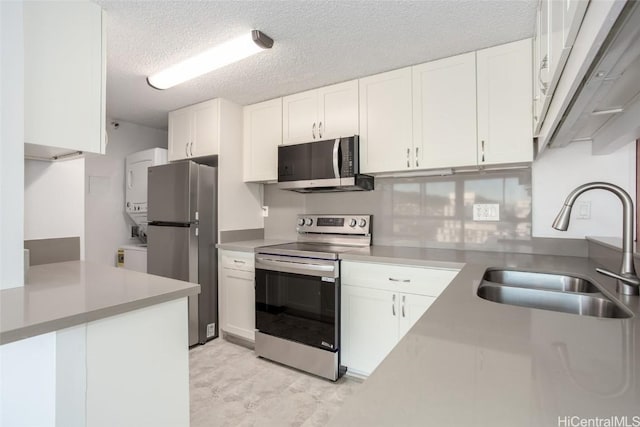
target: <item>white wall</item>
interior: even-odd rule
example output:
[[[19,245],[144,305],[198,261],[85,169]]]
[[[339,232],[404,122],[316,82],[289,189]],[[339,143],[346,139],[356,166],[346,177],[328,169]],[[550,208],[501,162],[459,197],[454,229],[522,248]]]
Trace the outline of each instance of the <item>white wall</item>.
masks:
[[[23,54],[23,7],[21,2],[12,2],[0,1],[0,8],[0,124],[1,131],[0,150],[0,290],[23,285],[24,278],[23,269],[23,187],[20,183],[23,179],[24,133]]]
[[[85,159],[81,159],[53,162],[33,160],[25,160],[24,181],[24,240],[80,236],[80,251],[81,259],[84,259],[84,171]]]
[[[635,141],[611,154],[598,156],[591,155],[591,142],[574,142],[563,148],[545,150],[532,166],[532,201],[533,207],[532,234],[537,237],[582,238],[586,236],[605,236],[622,237],[622,206],[618,198],[608,191],[594,190],[585,193],[578,198],[572,213],[569,229],[565,232],[554,230],[551,226],[567,195],[579,185],[594,181],[603,181],[615,184],[626,190],[635,202]],[[577,207],[580,202],[591,202],[591,219],[576,219]]]
[[[167,148],[167,131],[152,128],[118,120],[119,126],[114,128],[112,119],[107,119],[107,131],[109,139],[105,155],[87,157],[85,161],[85,183],[86,191],[85,204],[86,260],[115,266],[117,248],[123,245],[139,242],[130,238],[130,227],[132,223],[124,211],[125,197],[125,157],[131,153],[157,147]]]

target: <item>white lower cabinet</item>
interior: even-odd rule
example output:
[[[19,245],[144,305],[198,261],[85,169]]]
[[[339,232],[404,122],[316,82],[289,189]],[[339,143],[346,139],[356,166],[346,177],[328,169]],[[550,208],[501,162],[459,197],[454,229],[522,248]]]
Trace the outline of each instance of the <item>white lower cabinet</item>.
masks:
[[[388,291],[346,285],[342,287],[341,316],[341,363],[348,367],[349,372],[362,375],[369,375],[398,342],[398,324],[396,304],[392,299],[397,295]]]
[[[341,315],[341,363],[348,368],[348,373],[358,376],[369,376],[379,364],[418,320],[457,274],[457,270],[440,269],[372,263],[350,262],[343,261],[342,266]]]
[[[220,317],[221,327],[224,332],[243,338],[252,342],[255,342],[255,279],[254,254],[250,253],[222,250],[221,254],[220,285]]]
[[[403,338],[404,336],[418,320],[427,310],[431,304],[435,301],[435,297],[425,295],[407,294],[398,294],[399,314],[399,339]]]

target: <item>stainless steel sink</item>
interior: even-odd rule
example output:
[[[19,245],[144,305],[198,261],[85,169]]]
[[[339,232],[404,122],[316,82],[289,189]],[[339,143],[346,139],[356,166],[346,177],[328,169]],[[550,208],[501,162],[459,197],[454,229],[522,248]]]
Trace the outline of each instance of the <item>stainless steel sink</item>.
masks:
[[[631,317],[631,314],[617,304],[600,294],[592,294],[592,295],[576,293],[551,291],[531,288],[516,287],[482,283],[479,288],[477,294],[482,298],[494,302],[518,306],[561,312],[593,317],[622,319]]]
[[[483,279],[477,291],[477,295],[486,300],[504,304],[602,318],[624,319],[632,317],[631,313],[622,306],[605,296],[597,286],[588,280],[568,275],[532,272],[500,269],[488,269],[484,274]]]
[[[511,270],[495,269],[486,270],[483,280],[500,284],[511,286],[552,290],[567,292],[596,293],[600,291],[594,284],[587,280],[581,278],[565,275]]]

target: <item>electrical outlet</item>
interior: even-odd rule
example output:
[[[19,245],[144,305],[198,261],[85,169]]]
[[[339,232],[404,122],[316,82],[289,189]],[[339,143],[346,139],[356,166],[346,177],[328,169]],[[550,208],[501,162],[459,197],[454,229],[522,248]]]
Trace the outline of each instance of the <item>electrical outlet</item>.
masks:
[[[586,220],[591,218],[590,212],[591,210],[591,202],[589,201],[581,201],[577,203],[576,210],[577,214],[576,215],[576,219],[584,219]]]
[[[500,217],[499,212],[499,204],[473,204],[473,221],[499,221]]]
[[[206,330],[206,337],[209,338],[215,335],[215,323],[210,323],[212,324],[208,324]]]
[[[268,206],[262,206],[262,216],[264,217],[268,217],[269,213],[268,215],[268,208],[269,210]]]

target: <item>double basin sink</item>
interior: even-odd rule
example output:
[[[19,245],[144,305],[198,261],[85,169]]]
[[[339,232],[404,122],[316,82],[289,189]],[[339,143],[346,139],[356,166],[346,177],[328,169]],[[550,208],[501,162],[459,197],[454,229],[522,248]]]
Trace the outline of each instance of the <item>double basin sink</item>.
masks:
[[[568,275],[498,269],[488,269],[485,273],[477,292],[479,297],[493,302],[512,305],[601,318],[623,319],[632,317],[631,313],[616,302],[610,299],[593,283],[585,279]]]

